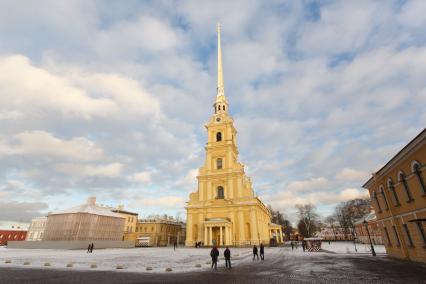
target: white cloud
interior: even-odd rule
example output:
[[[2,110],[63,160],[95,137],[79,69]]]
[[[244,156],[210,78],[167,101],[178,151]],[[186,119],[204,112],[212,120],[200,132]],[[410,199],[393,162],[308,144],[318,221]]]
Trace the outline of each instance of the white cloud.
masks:
[[[165,197],[151,198],[143,198],[137,201],[133,202],[134,206],[139,205],[137,206],[143,208],[146,207],[160,208],[171,209],[182,209],[184,205],[187,200],[184,198],[176,196],[163,196]]]
[[[151,172],[149,171],[144,171],[136,173],[131,176],[130,175],[130,180],[137,182],[146,184],[151,182]]]
[[[361,181],[368,179],[369,175],[367,172],[361,171],[356,170],[351,168],[344,168],[344,169],[337,173],[336,175],[336,179],[340,180],[353,181]]]
[[[288,185],[286,189],[287,191],[296,192],[319,191],[317,190],[324,189],[329,183],[329,182],[327,178],[321,177],[317,177],[319,178],[311,178],[307,180],[297,181],[292,182]]]
[[[110,163],[112,164],[100,165],[96,165],[74,164],[59,164],[54,167],[59,171],[71,175],[79,176],[106,177],[111,178],[115,177],[119,177],[122,173],[124,165],[119,163]]]
[[[8,141],[0,141],[0,155],[23,155],[43,157],[55,157],[59,159],[89,161],[102,158],[103,154],[103,150],[95,146],[95,144],[89,140],[83,137],[77,137],[69,140],[65,140],[55,137],[50,133],[43,131],[28,131],[16,135]]]

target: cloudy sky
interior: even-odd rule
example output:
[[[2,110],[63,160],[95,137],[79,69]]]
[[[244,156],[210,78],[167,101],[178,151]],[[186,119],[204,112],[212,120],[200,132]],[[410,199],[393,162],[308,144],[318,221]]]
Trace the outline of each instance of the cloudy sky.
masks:
[[[11,1],[0,1],[0,221],[24,222],[52,210],[65,208],[84,202],[88,196],[97,196],[99,203],[114,206],[120,204],[145,216],[152,213],[185,214],[183,207],[190,192],[195,190],[197,170],[203,163],[206,138],[204,124],[212,114],[216,89],[216,22],[222,23],[222,44],[224,63],[225,91],[238,132],[240,159],[253,179],[255,191],[265,202],[293,216],[293,204],[313,202],[323,216],[327,216],[338,202],[367,195],[360,185],[426,126],[426,32],[426,1],[161,1]]]

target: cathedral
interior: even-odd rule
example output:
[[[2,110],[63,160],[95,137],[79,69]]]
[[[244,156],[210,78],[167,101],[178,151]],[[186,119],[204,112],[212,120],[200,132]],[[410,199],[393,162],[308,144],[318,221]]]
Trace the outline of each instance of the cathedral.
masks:
[[[269,244],[270,240],[274,239],[279,243],[283,242],[281,226],[271,223],[271,212],[254,193],[251,179],[245,175],[244,165],[238,161],[238,152],[236,136],[237,132],[234,126],[232,118],[229,114],[229,105],[224,93],[224,86],[220,37],[220,26],[218,25],[218,54],[217,95],[214,105],[214,112],[211,118],[205,126],[207,130],[207,138],[205,163],[199,170],[198,177],[198,190],[190,194],[189,202],[186,207],[187,212],[186,245],[191,247],[200,242],[207,246],[217,245],[222,246],[230,245],[241,246],[264,244]]]

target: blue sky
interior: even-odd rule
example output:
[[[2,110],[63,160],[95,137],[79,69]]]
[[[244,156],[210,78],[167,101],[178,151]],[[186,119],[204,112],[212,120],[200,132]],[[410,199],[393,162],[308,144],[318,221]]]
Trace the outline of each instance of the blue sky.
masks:
[[[191,191],[195,191],[197,170],[204,160],[205,123],[210,117],[215,96],[216,68],[216,23],[221,22],[225,91],[238,132],[240,159],[253,179],[255,191],[264,202],[285,212],[294,221],[294,204],[313,202],[324,217],[330,214],[337,203],[368,194],[360,186],[426,125],[426,92],[425,1],[92,1],[0,1],[0,191],[1,221],[24,222],[52,210],[65,208],[85,201],[88,196],[97,196],[99,204],[122,205],[143,215],[165,213],[184,216],[184,205]]]

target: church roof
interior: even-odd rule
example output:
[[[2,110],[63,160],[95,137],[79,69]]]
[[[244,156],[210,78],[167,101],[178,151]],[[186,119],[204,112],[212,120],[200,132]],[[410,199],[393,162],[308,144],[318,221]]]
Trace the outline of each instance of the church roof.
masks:
[[[119,214],[112,212],[112,208],[96,205],[96,198],[91,198],[87,199],[89,200],[84,204],[79,205],[66,209],[52,212],[48,215],[70,214],[73,214],[84,213],[97,215],[104,216],[122,218]]]

